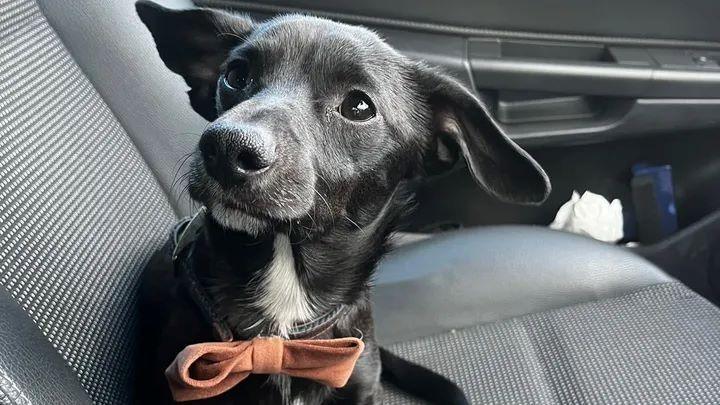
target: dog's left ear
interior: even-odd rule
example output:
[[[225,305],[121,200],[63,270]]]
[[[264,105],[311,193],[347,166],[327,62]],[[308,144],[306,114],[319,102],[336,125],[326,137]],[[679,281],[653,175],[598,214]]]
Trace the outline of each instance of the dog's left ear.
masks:
[[[149,1],[141,0],[136,3],[136,9],[140,18],[150,31],[154,39],[161,58],[169,69],[181,75],[190,88],[189,93],[191,107],[210,122],[217,117],[215,98],[216,86],[222,64],[228,56],[230,50],[241,43],[253,28],[253,22],[247,17],[217,10],[201,8],[182,10],[169,9]]]
[[[486,190],[503,201],[524,204],[539,204],[545,201],[551,189],[548,177],[538,163],[527,153],[506,136],[492,117],[485,103],[454,79],[422,64],[413,65],[415,78],[428,102],[432,112],[433,128],[433,142],[431,146],[431,160],[440,161],[452,159],[452,151],[459,149],[476,181]]]

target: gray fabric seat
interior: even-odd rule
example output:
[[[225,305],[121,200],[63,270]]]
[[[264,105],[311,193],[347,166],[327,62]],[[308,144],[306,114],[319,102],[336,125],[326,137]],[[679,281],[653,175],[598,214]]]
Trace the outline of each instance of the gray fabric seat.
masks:
[[[378,339],[395,353],[429,367],[456,381],[474,403],[514,404],[597,403],[674,403],[711,404],[720,401],[720,377],[717,373],[720,356],[720,310],[633,253],[588,239],[539,228],[506,226],[456,232],[400,248],[381,264],[374,300]],[[414,403],[408,397],[387,386],[386,404]]]
[[[205,122],[192,112],[182,96],[182,80],[167,71],[157,56],[149,35],[134,15],[133,0],[60,2],[47,0],[7,0],[0,2],[0,404],[122,404],[131,402],[134,363],[137,276],[154,250],[165,241],[169,227],[191,208],[172,186],[177,161],[192,148]],[[718,403],[718,309],[629,252],[577,237],[524,226],[466,230],[404,247],[381,263],[375,296],[378,337],[391,350],[441,372],[460,383],[476,403],[569,403],[602,402]],[[387,391],[386,403],[412,403],[400,394]]]
[[[506,226],[472,229],[443,235],[398,249],[381,263],[374,298],[378,313],[376,320],[379,340],[385,344],[444,332],[448,330],[596,300],[600,300],[626,294],[648,286],[672,281],[669,277],[645,260],[624,250],[583,237],[552,231],[539,227]]]
[[[720,404],[720,379],[717,373],[720,360],[720,315],[716,307],[678,283],[662,283],[612,298],[589,302],[470,327],[432,336],[393,344],[389,348],[397,354],[432,368],[457,382],[474,404]],[[387,386],[384,404],[414,404],[411,399]]]

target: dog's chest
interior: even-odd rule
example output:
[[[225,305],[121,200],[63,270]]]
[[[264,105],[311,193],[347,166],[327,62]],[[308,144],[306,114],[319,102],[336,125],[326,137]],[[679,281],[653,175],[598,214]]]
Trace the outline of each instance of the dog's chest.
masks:
[[[287,235],[279,234],[275,237],[272,261],[266,267],[258,289],[257,305],[261,308],[267,318],[274,321],[277,333],[286,337],[295,323],[309,320],[314,317],[314,312],[307,293],[298,276],[291,244]],[[306,403],[301,397],[291,399],[290,389],[291,377],[278,375],[270,378],[279,390],[284,404],[302,405]]]
[[[288,332],[295,323],[309,320],[313,318],[315,314],[307,293],[297,274],[291,243],[287,235],[280,233],[275,236],[273,256],[262,275],[258,285],[256,301],[257,306],[262,310],[266,318],[272,320],[279,336],[287,336]]]

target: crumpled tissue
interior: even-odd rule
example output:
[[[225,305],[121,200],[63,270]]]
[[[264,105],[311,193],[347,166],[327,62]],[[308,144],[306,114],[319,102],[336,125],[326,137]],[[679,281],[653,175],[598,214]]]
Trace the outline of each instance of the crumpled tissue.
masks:
[[[622,205],[619,199],[615,199],[611,202],[602,196],[586,190],[581,197],[577,191],[573,191],[571,199],[560,207],[554,221],[550,224],[550,228],[589,236],[600,241],[615,243],[623,238],[623,224]]]

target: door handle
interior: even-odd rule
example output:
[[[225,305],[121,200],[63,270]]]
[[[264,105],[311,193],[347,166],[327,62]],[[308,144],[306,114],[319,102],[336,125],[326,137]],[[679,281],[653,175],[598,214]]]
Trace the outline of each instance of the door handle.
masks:
[[[470,39],[468,46],[468,55],[470,68],[475,85],[479,89],[492,89],[538,91],[582,95],[637,98],[720,98],[720,66],[716,63],[699,63],[711,59],[694,56],[690,50],[650,50],[639,48],[606,47],[599,45],[558,44]],[[664,59],[656,55],[666,55]]]

